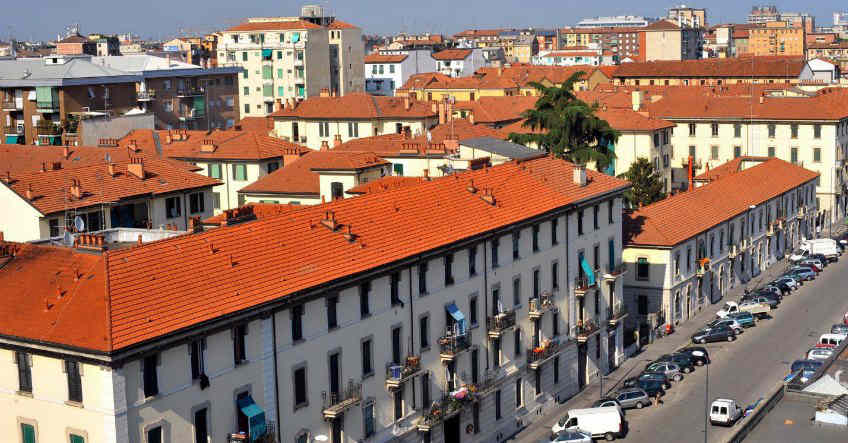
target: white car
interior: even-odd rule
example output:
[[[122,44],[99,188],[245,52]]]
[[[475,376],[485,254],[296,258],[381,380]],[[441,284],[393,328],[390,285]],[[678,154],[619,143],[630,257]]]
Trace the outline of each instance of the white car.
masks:
[[[710,410],[709,419],[712,424],[716,424],[729,426],[733,424],[742,417],[743,411],[733,399],[717,399],[713,401]]]
[[[577,430],[573,431],[564,430],[566,431],[562,431],[552,439],[551,438],[550,443],[559,443],[563,442],[572,443],[592,443],[593,441],[591,435],[582,431]]]
[[[799,282],[792,278],[784,277],[782,277],[777,279],[773,282],[778,283],[782,283],[787,285],[791,290],[796,290],[799,286]]]
[[[808,351],[807,356],[807,360],[825,360],[829,358],[833,353],[833,349],[821,348],[813,348]]]
[[[711,322],[706,326],[706,329],[721,325],[727,326],[731,328],[738,335],[744,332],[744,328],[739,322],[734,319],[725,317],[727,318],[718,319]]]

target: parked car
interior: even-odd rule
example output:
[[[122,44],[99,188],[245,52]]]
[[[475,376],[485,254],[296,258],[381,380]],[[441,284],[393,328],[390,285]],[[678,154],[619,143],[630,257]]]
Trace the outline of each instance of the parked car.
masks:
[[[627,378],[622,384],[622,388],[640,388],[646,391],[651,397],[658,391],[663,393],[666,388],[671,386],[666,377],[662,374],[653,374],[658,377],[650,377],[652,376],[642,377],[646,374],[644,373],[638,376]]]
[[[549,443],[592,443],[593,441],[591,434],[578,430],[565,430],[560,432],[549,440]]]
[[[579,431],[590,434],[592,438],[604,438],[609,441],[624,435],[624,420],[619,412],[618,408],[608,407],[601,408],[573,409],[568,411],[568,413],[552,426],[551,430],[552,434],[552,439],[559,435],[561,431]]]
[[[815,279],[816,273],[809,268],[803,267],[793,267],[788,271],[784,274],[794,278],[798,278],[804,281],[809,281]]]
[[[790,271],[798,269],[805,269],[811,271],[817,276],[819,272],[817,268],[812,265],[808,264],[797,264],[791,268],[790,267]]]
[[[742,417],[743,411],[735,401],[731,399],[717,399],[712,402],[710,410],[709,417],[711,424],[729,426],[733,425],[736,421]]]
[[[834,353],[833,349],[828,348],[824,348],[814,347],[809,350],[806,355],[806,360],[826,360]]]
[[[671,388],[672,384],[669,378],[665,373],[661,372],[650,371],[644,370],[639,376],[638,380],[649,380],[656,381],[662,383],[663,387],[667,389]]]
[[[785,283],[781,282],[775,282],[770,283],[763,288],[766,289],[772,290],[772,288],[777,289],[781,296],[785,296],[791,293],[792,288]]]
[[[796,289],[800,286],[802,282],[788,275],[784,275],[776,279],[773,283],[779,284],[781,283],[785,284],[792,289]]]
[[[762,294],[755,295],[754,293],[750,295],[744,296],[741,300],[742,304],[746,304],[747,301],[749,305],[750,304],[758,304],[768,306],[771,311],[777,308],[779,304],[778,300],[774,298],[770,298]]]
[[[663,355],[656,360],[651,364],[658,362],[668,361],[672,362],[676,364],[680,367],[681,372],[686,373],[690,373],[694,371],[695,363],[692,357],[687,354],[683,353],[676,353],[672,354],[667,354]]]
[[[824,268],[822,262],[817,259],[812,258],[808,258],[799,262],[798,266],[808,266],[818,273],[822,272]]]
[[[677,382],[681,381],[683,379],[683,375],[679,366],[672,362],[666,361],[664,362],[660,362],[654,363],[650,365],[646,368],[645,372],[656,373],[663,373],[667,378]]]
[[[651,405],[651,399],[646,391],[640,388],[625,388],[617,392],[615,399],[622,409],[636,408],[641,409],[642,407]]]
[[[833,324],[831,328],[830,332],[834,334],[848,334],[848,324]]]
[[[636,386],[640,388],[646,392],[651,398],[657,395],[661,396],[665,395],[665,385],[660,381],[644,379],[645,380],[638,380]]]
[[[678,353],[688,355],[693,361],[697,366],[702,366],[710,363],[710,360],[708,352],[705,347],[687,347],[679,350]]]
[[[743,303],[739,303],[728,301],[723,308],[716,313],[717,318],[725,318],[729,315],[737,312],[744,311],[752,313],[754,315],[766,315],[771,308],[768,304],[761,304],[753,302]]]
[[[699,343],[703,344],[708,342],[725,341],[733,341],[736,339],[736,335],[731,328],[724,326],[720,326],[712,329],[697,331],[690,339],[695,343]]]
[[[602,407],[621,406],[618,401],[614,398],[608,397],[604,397],[595,401],[592,405],[593,408]]]
[[[714,320],[707,324],[705,328],[711,329],[720,326],[726,326],[731,328],[737,335],[743,333],[743,326],[738,322],[734,319],[729,316],[722,319],[718,319]]]
[[[836,347],[840,345],[842,341],[846,339],[846,334],[841,334],[827,333],[821,335],[819,339],[818,344],[831,346]]]
[[[756,321],[753,315],[749,312],[742,311],[729,315],[729,317],[735,320],[744,328],[756,326]]]
[[[824,364],[823,362],[815,360],[808,360],[797,360],[792,363],[790,368],[791,372],[795,372],[800,370],[804,370],[815,371]]]
[[[809,257],[810,258],[818,259],[824,266],[825,267],[827,267],[831,261],[823,254],[817,253],[813,253],[815,254],[810,254]],[[840,244],[837,241],[837,243],[838,248]],[[840,253],[842,249],[843,248],[840,248]]]

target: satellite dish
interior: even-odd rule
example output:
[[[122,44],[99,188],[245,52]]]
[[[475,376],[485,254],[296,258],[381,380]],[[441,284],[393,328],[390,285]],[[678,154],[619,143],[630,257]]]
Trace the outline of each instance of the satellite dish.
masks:
[[[80,216],[76,216],[73,221],[75,230],[78,232],[83,232],[85,227],[85,224],[83,220]]]

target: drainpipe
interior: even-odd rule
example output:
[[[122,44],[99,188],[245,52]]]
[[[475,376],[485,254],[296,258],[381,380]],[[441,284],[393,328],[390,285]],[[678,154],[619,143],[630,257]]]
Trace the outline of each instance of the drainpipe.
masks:
[[[414,347],[414,319],[413,300],[412,277],[412,265],[408,266],[409,285],[409,318],[410,322],[409,333],[409,350],[408,355],[413,355]],[[412,398],[413,408],[415,405],[415,400],[416,396],[415,387],[415,383],[411,383],[412,387]],[[422,405],[422,407],[426,407],[426,405]]]
[[[273,367],[274,379],[275,399],[276,403],[275,407],[276,423],[275,431],[276,435],[276,441],[281,441],[280,411],[279,382],[277,356],[276,349],[277,351],[276,330],[276,313],[272,312],[271,316],[272,324],[272,349]]]
[[[483,271],[483,286],[482,295],[484,307],[484,313],[481,319],[485,319],[488,312],[488,295],[487,290],[488,272],[487,257],[488,247],[486,242],[484,239],[483,244],[483,256],[484,260]],[[487,349],[485,353],[486,357],[486,370],[488,371],[490,367],[489,364],[489,354]]]

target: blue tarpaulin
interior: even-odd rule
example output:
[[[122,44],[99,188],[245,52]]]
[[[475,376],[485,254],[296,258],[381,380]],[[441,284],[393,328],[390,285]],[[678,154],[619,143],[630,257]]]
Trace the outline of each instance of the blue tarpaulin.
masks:
[[[248,395],[238,400],[238,406],[243,414],[248,417],[249,429],[249,435],[250,441],[255,441],[260,437],[264,435],[266,430],[265,415],[264,411],[253,401],[252,397]]]
[[[8,144],[18,144],[19,142],[19,136],[17,135],[6,135],[5,138],[5,143]]]
[[[456,303],[450,303],[446,308],[449,313],[456,321],[458,325],[458,331],[459,335],[464,335],[466,330],[465,323],[465,318],[463,314],[455,304]]]
[[[590,286],[595,284],[595,276],[593,271],[591,267],[586,260],[584,256],[580,256],[580,265],[587,277],[588,283]]]

